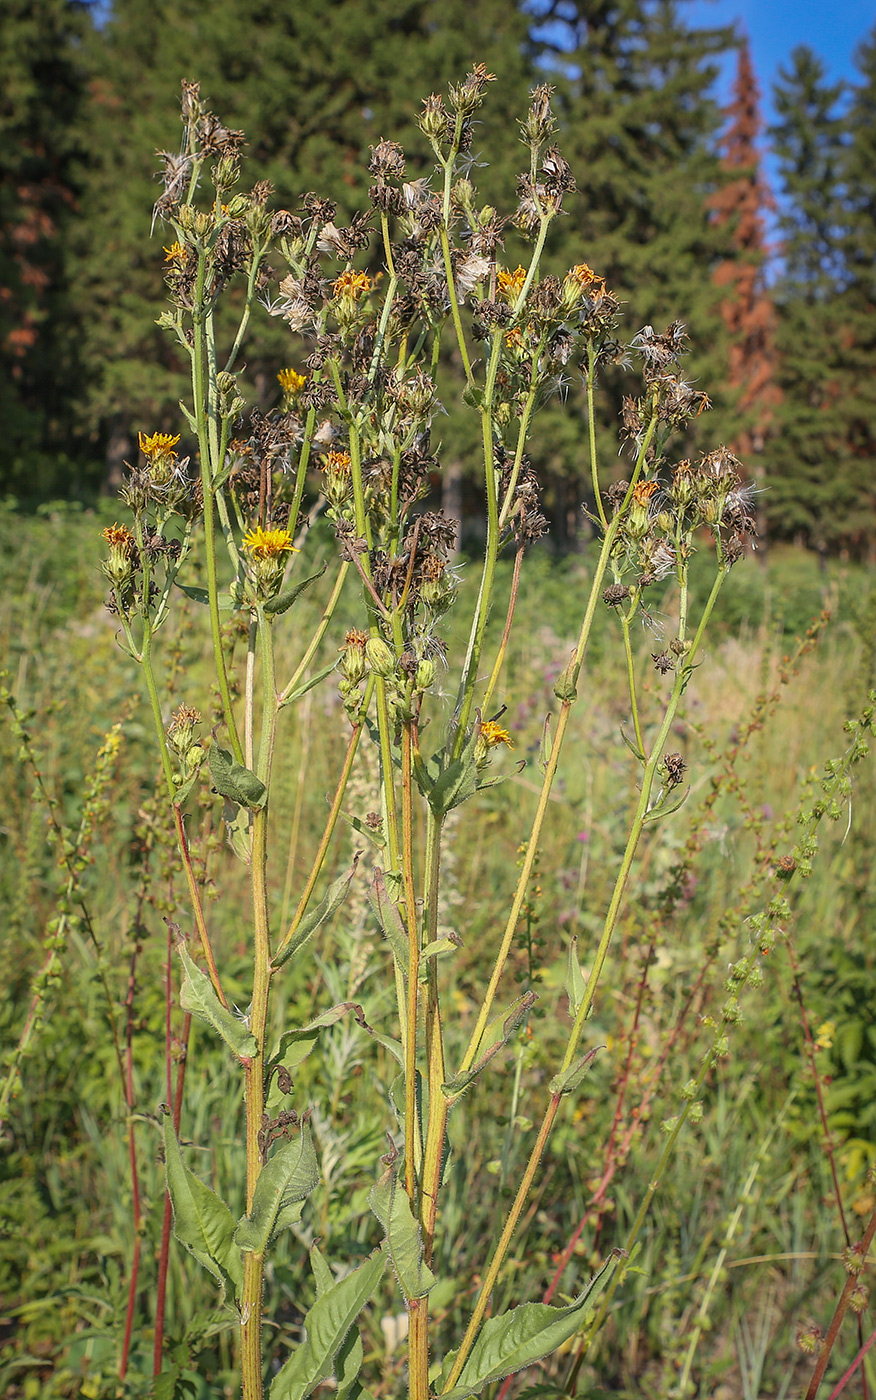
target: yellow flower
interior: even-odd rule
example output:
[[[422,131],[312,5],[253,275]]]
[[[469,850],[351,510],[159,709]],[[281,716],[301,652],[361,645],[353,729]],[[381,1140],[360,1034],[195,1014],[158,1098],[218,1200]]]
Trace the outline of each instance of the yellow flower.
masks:
[[[505,344],[508,349],[523,350],[525,347],[525,341],[522,333],[519,327],[515,327],[505,333]]]
[[[497,287],[499,292],[512,306],[517,300],[526,280],[526,270],[519,264],[514,273],[504,269],[499,269],[497,273]]]
[[[491,748],[500,744],[504,744],[510,748],[515,747],[508,731],[494,721],[487,721],[482,724],[480,735],[481,740],[486,744],[487,748]]]
[[[322,463],[323,469],[328,472],[337,471],[342,471],[350,468],[351,464],[351,458],[349,453],[345,451],[336,451],[334,450],[327,453],[323,459]]]
[[[113,548],[129,553],[134,543],[134,537],[126,525],[114,524],[105,528],[101,533],[104,540]]]
[[[150,458],[170,452],[180,440],[180,435],[173,435],[161,433],[155,433],[149,436],[139,431],[138,438],[140,448],[144,455]]]
[[[298,372],[291,368],[287,368],[280,371],[276,377],[285,394],[291,396],[299,393],[307,381],[307,375]]]
[[[371,278],[365,273],[350,271],[345,271],[336,280],[333,285],[333,292],[336,297],[345,297],[357,302],[361,297],[370,293],[374,285]]]
[[[653,480],[638,482],[633,491],[633,502],[636,506],[647,508],[652,497],[658,489],[658,483]]]
[[[815,1045],[817,1050],[826,1050],[831,1048],[836,1032],[836,1025],[831,1021],[826,1021],[819,1026],[816,1033],[816,1038]]]
[[[251,551],[254,559],[261,560],[275,559],[285,553],[292,552],[298,552],[292,544],[291,535],[287,529],[265,529],[259,525],[252,528],[244,538],[243,543],[245,547]]]
[[[176,241],[169,247],[164,247],[165,258],[164,259],[165,263],[182,264],[185,259],[186,250],[184,245]]]
[[[575,265],[571,268],[568,274],[568,278],[578,283],[581,288],[585,288],[594,282],[603,282],[604,279],[593,272],[591,268],[585,263]]]

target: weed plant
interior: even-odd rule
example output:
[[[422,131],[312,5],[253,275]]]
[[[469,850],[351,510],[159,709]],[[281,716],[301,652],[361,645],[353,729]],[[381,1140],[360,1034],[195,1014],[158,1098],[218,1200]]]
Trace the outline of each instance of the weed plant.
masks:
[[[33,717],[15,698],[34,684],[26,647],[5,699],[25,778],[16,793],[19,868],[6,874],[14,948],[33,940],[32,902],[46,914],[36,971],[9,966],[24,1009],[4,1008],[10,1044],[0,1108],[13,1126],[6,1213],[41,1271],[15,1309],[27,1345],[6,1352],[9,1393],[84,1394],[242,1394],[299,1400],[328,1385],[348,1397],[503,1395],[542,1368],[538,1394],[721,1394],[789,1393],[815,1354],[810,1396],[829,1366],[844,1314],[867,1306],[861,1277],[876,1221],[868,1169],[869,955],[848,934],[821,953],[823,1005],[806,991],[794,923],[825,819],[844,819],[875,711],[860,703],[839,756],[818,777],[787,719],[782,763],[810,774],[774,818],[744,765],[762,775],[767,722],[809,669],[827,619],[818,619],[786,655],[762,628],[756,677],[734,665],[734,641],[706,647],[721,591],[751,545],[753,505],[741,465],[724,446],[684,457],[684,433],[709,400],[682,377],[682,324],[620,340],[620,306],[585,262],[556,277],[543,271],[546,245],[574,177],[555,144],[549,87],[537,88],[521,128],[528,157],[511,218],[477,205],[471,140],[490,77],[477,66],[458,87],[425,101],[420,125],[436,156],[435,178],[406,179],[404,152],[389,140],[371,149],[372,211],[337,229],[330,201],[307,194],[300,214],[269,210],[270,188],[239,192],[242,133],[227,130],[185,83],[181,152],[168,155],[156,216],[168,228],[166,328],[192,377],[179,434],[149,425],[122,492],[129,519],[103,528],[112,624],[142,682],[161,765],[156,787],[127,668],[110,665],[91,616],[65,653],[96,658],[82,685],[107,723],[93,763],[65,754],[43,757]],[[551,628],[537,479],[526,452],[541,406],[581,375],[592,481],[590,558],[564,576],[560,627]],[[426,504],[440,465],[440,398],[457,384],[479,430],[487,538],[478,577],[460,588],[451,522]],[[300,367],[280,370],[278,405],[244,412],[246,326],[262,307],[288,324]],[[617,431],[628,477],[612,481],[596,458],[593,405],[602,373],[636,364],[640,380]],[[805,1178],[814,1201],[830,1191],[842,1225],[846,1275],[832,1317],[817,1275],[837,1240],[799,1203]],[[869,908],[865,824],[830,860],[819,917],[832,919],[831,891],[850,879]],[[49,1225],[75,1194],[94,1201],[102,1232],[61,1261]],[[742,1012],[784,957],[800,1020]],[[770,1264],[769,1285],[727,1286],[728,1255],[742,1247],[742,1263]],[[806,1074],[775,1055],[791,1023],[806,1045]],[[819,1057],[835,1053],[850,1082],[838,1108]],[[33,1186],[45,1142],[77,1148]],[[787,1337],[808,1295],[826,1318],[800,1326],[801,1357]],[[57,865],[45,861],[40,817],[47,814]],[[777,1141],[797,1144],[793,1166],[775,1165]],[[502,250],[515,237],[529,246],[516,268]],[[842,1173],[867,1224],[859,1241]],[[48,1383],[39,1356],[61,1343]],[[65,995],[64,1035],[48,1022]],[[854,670],[872,680],[866,641]],[[704,1346],[719,1314],[724,1345]]]

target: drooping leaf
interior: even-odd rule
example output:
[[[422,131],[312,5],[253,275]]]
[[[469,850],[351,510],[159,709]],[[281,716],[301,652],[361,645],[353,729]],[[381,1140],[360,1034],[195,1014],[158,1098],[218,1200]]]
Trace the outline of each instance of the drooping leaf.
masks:
[[[236,760],[231,752],[222,748],[215,740],[208,751],[208,761],[214,786],[220,794],[236,804],[252,809],[261,809],[267,800],[267,790],[264,783],[248,768]]]
[[[299,596],[314,582],[323,575],[327,566],[324,562],[315,573],[297,582],[271,599],[264,603],[263,608],[265,613],[269,615],[278,615],[286,612],[294,603]]]
[[[180,994],[180,1004],[183,1010],[191,1013],[211,1026],[240,1059],[250,1059],[258,1054],[258,1045],[244,1023],[221,1003],[208,976],[192,960],[183,944],[178,944],[178,950],[183,966],[184,976]]]
[[[566,1307],[555,1307],[538,1303],[524,1304],[484,1323],[457,1381],[451,1390],[441,1391],[441,1400],[462,1400],[479,1393],[486,1385],[503,1378],[548,1355],[577,1332],[592,1310],[599,1295],[605,1287],[618,1262],[620,1251],[615,1251],[575,1301]],[[442,1370],[442,1382],[451,1374],[456,1352],[445,1358]]]
[[[390,898],[382,870],[375,868],[373,881],[368,891],[369,902],[390,947],[394,958],[404,976],[408,976],[410,967],[408,934],[398,905]]]
[[[226,798],[223,804],[223,818],[228,842],[235,854],[245,865],[250,866],[252,862],[252,813],[248,808],[235,803]]]
[[[531,989],[515,1001],[510,1008],[489,1022],[481,1039],[478,1058],[469,1070],[461,1072],[442,1085],[442,1091],[449,1100],[454,1101],[504,1046],[523,1023],[538,995]]]
[[[424,1262],[421,1228],[413,1214],[409,1198],[398,1177],[396,1164],[392,1161],[369,1193],[369,1206],[383,1227],[387,1248],[404,1295],[409,1300],[424,1297],[434,1285],[435,1277]]]
[[[382,1252],[377,1252],[344,1279],[334,1284],[321,1295],[303,1318],[304,1339],[292,1354],[275,1377],[270,1390],[271,1400],[305,1400],[319,1384],[331,1374],[344,1343],[357,1318],[376,1290],[385,1267],[385,1257]]]
[[[569,943],[566,975],[564,983],[564,987],[568,997],[570,1014],[574,1018],[582,1002],[586,988],[577,953],[578,941],[577,935],[573,935]]]
[[[579,1086],[588,1071],[591,1067],[600,1047],[594,1047],[574,1061],[565,1071],[561,1071],[550,1080],[549,1087],[551,1093],[563,1095],[571,1092]]]
[[[167,1186],[173,1208],[174,1234],[179,1241],[193,1256],[225,1289],[228,1285],[238,1298],[243,1285],[243,1263],[240,1252],[233,1239],[236,1223],[228,1206],[185,1165],[173,1124],[172,1115],[168,1112],[165,1116],[163,1127]]]
[[[292,937],[280,947],[273,959],[272,965],[276,968],[283,966],[312,936],[323,923],[338,909],[345,899],[358,866],[359,854],[357,853],[350,867],[332,883],[323,898],[315,908],[306,913]]]
[[[283,1142],[264,1166],[257,1180],[250,1213],[239,1221],[234,1238],[239,1248],[248,1252],[263,1253],[276,1232],[292,1221],[287,1216],[281,1225],[278,1220],[289,1207],[299,1205],[319,1184],[319,1173],[309,1125],[305,1120],[297,1137]]]

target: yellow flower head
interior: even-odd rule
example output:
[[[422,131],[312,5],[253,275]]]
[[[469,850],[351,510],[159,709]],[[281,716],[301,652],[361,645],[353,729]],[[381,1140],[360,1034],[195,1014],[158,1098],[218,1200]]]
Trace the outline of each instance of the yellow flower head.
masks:
[[[103,539],[113,548],[129,554],[134,544],[134,537],[126,525],[114,524],[105,528],[101,533]]]
[[[817,1050],[826,1050],[831,1048],[836,1032],[836,1025],[831,1021],[826,1021],[819,1026],[816,1033],[816,1038],[815,1045]]]
[[[287,368],[280,371],[276,377],[285,394],[292,396],[298,394],[303,388],[307,381],[307,375],[298,372],[291,368]]]
[[[505,333],[505,344],[508,349],[517,350],[521,350],[525,349],[525,340],[522,331],[518,326]]]
[[[165,255],[164,262],[180,266],[185,261],[186,247],[177,240],[169,247],[164,246],[163,250]]]
[[[571,268],[568,274],[568,278],[577,283],[582,290],[595,282],[602,283],[604,279],[593,272],[593,270],[585,263],[575,265]]]
[[[286,529],[265,529],[259,525],[251,529],[244,538],[243,543],[255,560],[269,560],[276,559],[287,552],[298,552],[293,545],[290,532]]]
[[[497,288],[499,293],[512,305],[516,302],[526,280],[526,270],[519,265],[513,272],[500,268],[497,273]]]
[[[355,302],[371,292],[374,285],[371,278],[365,273],[350,271],[344,271],[336,280],[333,285],[333,292],[336,297],[349,299]]]
[[[171,452],[180,441],[180,435],[175,435],[160,433],[149,435],[139,432],[138,437],[140,449],[146,457],[151,458]]]
[[[651,499],[658,489],[658,482],[652,480],[647,481],[640,481],[635,487],[633,491],[633,504],[642,508],[647,509]]]
[[[333,451],[327,453],[324,458],[322,464],[324,470],[328,472],[344,471],[350,468],[351,464],[351,458],[349,453],[345,451]]]
[[[494,721],[486,721],[481,725],[480,737],[489,749],[503,743],[511,749],[515,746],[507,730]]]

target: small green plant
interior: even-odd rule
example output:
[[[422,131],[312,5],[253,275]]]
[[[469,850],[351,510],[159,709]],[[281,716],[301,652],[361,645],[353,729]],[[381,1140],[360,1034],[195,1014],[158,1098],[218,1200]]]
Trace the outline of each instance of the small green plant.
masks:
[[[357,1321],[381,1289],[398,1289],[407,1319],[407,1395],[464,1400],[584,1335],[566,1384],[572,1394],[587,1346],[601,1325],[684,1125],[702,1116],[701,1091],[739,1017],[739,1001],[782,932],[787,905],[777,893],[751,921],[751,949],[733,964],[706,1050],[684,1088],[624,1250],[610,1250],[588,1282],[561,1305],[530,1299],[490,1312],[556,1122],[582,1096],[601,1051],[590,1022],[643,840],[686,801],[685,761],[671,740],[721,587],[752,535],[752,499],[739,462],[724,446],[688,459],[674,443],[709,400],[683,378],[684,327],[646,328],[622,345],[617,298],[583,261],[556,277],[542,268],[550,229],[575,181],[555,143],[548,86],[537,87],[521,129],[528,156],[511,217],[479,204],[471,175],[473,127],[491,76],[477,66],[447,98],[428,97],[419,124],[435,156],[435,178],[406,179],[404,151],[388,139],[371,149],[372,210],[338,229],[332,202],[308,193],[299,213],[269,210],[270,188],[239,191],[242,137],[205,109],[197,85],[184,84],[182,150],[169,156],[156,214],[171,231],[165,251],[170,307],[160,320],[191,367],[192,396],[179,432],[140,432],[141,456],[122,489],[130,520],[104,529],[109,602],[123,648],[140,669],[155,723],[167,813],[178,844],[196,935],[192,944],[174,923],[187,1039],[191,1016],[206,1025],[236,1067],[244,1128],[238,1156],[241,1211],[191,1169],[179,1131],[183,1068],[161,1116],[168,1195],[161,1248],[154,1373],[168,1394],[183,1371],[162,1346],[169,1225],[237,1312],[243,1396],[302,1400],[326,1381],[351,1398],[375,1390]],[[592,568],[577,610],[577,642],[555,669],[556,712],[543,723],[535,803],[501,917],[491,908],[473,1015],[445,991],[475,909],[455,894],[460,933],[446,924],[459,812],[512,777],[501,682],[530,545],[545,529],[528,448],[543,405],[581,377],[591,475]],[[532,967],[538,861],[598,610],[608,610],[630,716],[621,731],[637,781],[604,910],[587,909],[585,965],[572,936],[563,951],[569,1022],[542,1038],[534,988],[510,990],[518,942]],[[429,1301],[460,1282],[441,1274],[453,1144],[478,1131],[462,1121],[474,1091],[514,1055],[512,1120],[534,1089],[529,1150],[503,1153],[495,1230],[464,1328],[445,1351]],[[478,437],[487,535],[471,623],[457,655],[455,525],[426,501],[442,459],[434,422],[457,383]],[[314,696],[327,699],[319,722],[343,734],[343,754],[306,876],[290,887],[274,857],[290,846],[272,822],[279,786],[297,772],[308,786],[307,759],[286,749],[278,726],[290,708],[303,706],[314,725]],[[308,1213],[339,1093],[361,1041],[372,1050],[367,1069],[383,1086],[388,1150],[361,1166],[371,1139],[333,1141],[331,1172],[357,1182],[355,1247],[338,1254]],[[249,888],[245,1011],[230,992],[234,972],[218,954],[186,827],[206,785]],[[201,720],[210,696],[179,695],[168,715],[159,678],[159,634],[187,598],[206,609],[215,675],[215,724]],[[287,1356],[272,1356],[264,1308],[266,1265],[288,1232],[309,1249],[312,1305],[300,1307],[298,1343]],[[300,367],[279,370],[280,402],[247,415],[242,380],[248,322],[261,306],[288,325]],[[603,371],[637,362],[641,389],[627,398],[619,436],[628,476],[612,481],[597,458],[594,400]],[[333,1025],[355,1028],[324,1097],[297,1089],[308,1057]],[[634,634],[657,587],[672,620],[643,685]],[[848,758],[834,768],[813,826],[840,797],[863,744],[857,734]],[[564,1043],[540,1086],[524,1077],[522,1046],[544,1053]],[[324,574],[329,587],[318,623],[304,636],[294,623]],[[318,933],[346,920],[374,941],[363,953],[350,933],[316,955]],[[307,959],[320,973],[306,1013],[291,989]],[[708,586],[696,604],[688,573],[694,553],[711,558]],[[499,260],[512,236],[529,246],[518,267]],[[351,829],[358,849],[339,874],[337,852]],[[135,1280],[129,1295],[122,1374],[133,1330]],[[500,606],[506,622],[493,648],[489,614]],[[321,515],[331,524],[307,573]],[[807,826],[797,859],[811,861],[813,835]],[[280,671],[284,631],[297,660]],[[717,1265],[696,1325],[705,1327]],[[502,550],[514,556],[510,577],[498,569]],[[451,706],[444,704],[445,673],[456,687]]]

